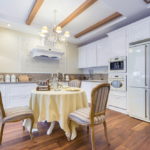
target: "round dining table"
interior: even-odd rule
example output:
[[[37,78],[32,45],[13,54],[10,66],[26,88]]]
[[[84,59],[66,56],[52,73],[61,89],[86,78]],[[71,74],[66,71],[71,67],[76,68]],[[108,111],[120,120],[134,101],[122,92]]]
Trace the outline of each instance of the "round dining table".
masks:
[[[65,134],[68,137],[66,138],[70,138],[70,132],[68,122],[68,117],[70,113],[76,111],[76,110],[81,108],[88,107],[88,103],[85,91],[82,89],[77,88],[73,89],[74,88],[70,89],[53,90],[49,91],[39,91],[33,90],[31,94],[31,97],[29,103],[29,107],[33,110],[35,121],[34,125],[34,129],[38,129],[37,127],[37,123],[40,122],[44,121],[51,122],[50,128],[48,129],[47,134],[49,135],[51,134],[55,124],[55,122],[58,122],[60,126],[61,129],[64,130]],[[72,140],[77,136],[76,129],[75,129],[77,125],[74,123],[73,122],[71,127],[72,129],[71,140]],[[28,122],[27,120],[24,126],[27,128],[28,124]]]

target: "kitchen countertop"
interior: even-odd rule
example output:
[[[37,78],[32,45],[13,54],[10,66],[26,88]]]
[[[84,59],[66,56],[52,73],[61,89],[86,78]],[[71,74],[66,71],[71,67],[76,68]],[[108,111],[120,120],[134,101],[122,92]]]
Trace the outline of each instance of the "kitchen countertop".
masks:
[[[99,82],[104,83],[108,83],[108,81],[106,80],[82,80],[82,82]]]
[[[38,83],[38,81],[31,81],[27,82],[0,82],[0,84],[25,84]],[[80,82],[97,82],[104,83],[108,83],[108,81],[106,80],[83,80]],[[70,82],[68,81],[59,81],[62,82]]]
[[[38,83],[33,81],[32,83],[32,81],[30,82],[0,82],[0,84],[25,84]]]

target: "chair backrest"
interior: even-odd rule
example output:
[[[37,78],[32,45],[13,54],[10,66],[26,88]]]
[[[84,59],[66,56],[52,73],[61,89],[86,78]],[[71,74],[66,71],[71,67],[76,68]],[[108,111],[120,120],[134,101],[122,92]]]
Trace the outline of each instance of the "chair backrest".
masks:
[[[73,80],[72,80],[67,84],[71,87],[76,87],[80,88],[81,86],[81,81],[77,79]]]
[[[5,116],[5,111],[3,105],[1,93],[0,91],[0,119],[3,119],[6,115]]]
[[[91,113],[90,115],[91,119],[95,117],[96,116],[105,115],[106,107],[108,99],[110,88],[110,84],[106,84],[108,83],[104,84],[101,84],[97,86],[92,90],[91,99]]]

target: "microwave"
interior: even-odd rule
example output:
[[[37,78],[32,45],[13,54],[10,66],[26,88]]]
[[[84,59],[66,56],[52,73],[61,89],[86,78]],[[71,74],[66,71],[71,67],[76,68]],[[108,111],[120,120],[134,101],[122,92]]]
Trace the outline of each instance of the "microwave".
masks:
[[[127,64],[126,66],[127,62],[126,60],[127,60],[126,56],[121,56],[123,57],[119,57],[111,58],[109,61],[109,72],[112,73],[110,72],[115,73],[115,72],[122,73],[126,73],[127,69],[126,68]]]

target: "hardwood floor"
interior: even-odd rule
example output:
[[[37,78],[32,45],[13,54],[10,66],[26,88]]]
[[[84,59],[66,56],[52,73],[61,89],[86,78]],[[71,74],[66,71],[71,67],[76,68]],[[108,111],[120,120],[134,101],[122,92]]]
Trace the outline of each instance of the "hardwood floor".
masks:
[[[19,123],[7,124],[6,125],[4,129],[4,134],[2,144],[0,147],[0,150],[91,150],[90,136],[87,132],[86,128],[82,127],[79,127],[77,131],[78,133],[78,137],[74,140],[70,142],[68,142],[65,136],[63,131],[60,129],[58,125],[55,128],[51,136],[46,135],[46,132],[50,124],[46,123],[39,123],[39,126],[40,132],[36,133],[34,133],[34,137],[31,141],[28,132],[24,132],[22,129],[21,122],[17,122]],[[150,124],[130,117],[126,115],[113,111],[108,110],[107,113],[107,123],[109,140],[111,144],[110,146],[107,145],[104,134],[103,126],[101,125],[95,127],[95,131],[96,149],[99,150],[149,150],[150,148]]]

